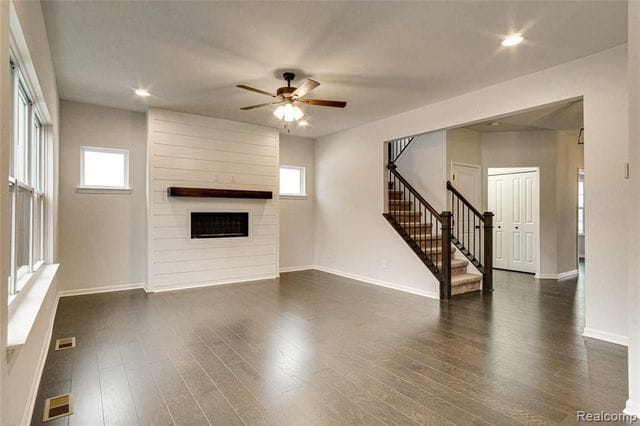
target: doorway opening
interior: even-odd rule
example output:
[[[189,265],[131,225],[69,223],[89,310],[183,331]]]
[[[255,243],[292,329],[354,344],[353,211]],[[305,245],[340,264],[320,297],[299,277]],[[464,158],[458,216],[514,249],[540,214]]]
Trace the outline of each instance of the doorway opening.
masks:
[[[583,99],[573,99],[478,122],[447,130],[447,175],[453,186],[480,211],[494,212],[493,245],[493,268],[536,275],[535,278],[560,280],[577,276],[584,261],[584,158]]]

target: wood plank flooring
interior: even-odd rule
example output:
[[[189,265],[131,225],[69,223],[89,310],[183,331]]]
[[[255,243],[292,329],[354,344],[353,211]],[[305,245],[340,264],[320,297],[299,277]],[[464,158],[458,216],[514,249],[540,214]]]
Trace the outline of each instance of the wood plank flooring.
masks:
[[[75,401],[75,415],[47,423],[55,425],[312,424],[485,424],[576,423],[576,410],[621,412],[627,395],[626,348],[581,337],[584,324],[583,287],[581,280],[536,280],[530,275],[495,271],[495,293],[487,298],[474,293],[461,296],[447,304],[317,271],[283,273],[281,279],[155,294],[133,291],[61,298],[50,348],[31,424],[41,423],[44,399],[71,390]],[[77,348],[63,351],[52,351],[55,338],[77,336]]]

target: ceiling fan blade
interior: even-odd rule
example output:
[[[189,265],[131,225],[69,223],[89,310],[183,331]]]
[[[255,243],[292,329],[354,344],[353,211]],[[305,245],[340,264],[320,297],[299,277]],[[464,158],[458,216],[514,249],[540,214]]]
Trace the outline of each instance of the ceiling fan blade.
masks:
[[[268,96],[272,97],[276,97],[276,95],[265,91],[248,86],[244,85],[236,85],[236,87],[250,91]]]
[[[320,83],[316,81],[311,79],[307,79],[292,93],[292,97],[296,98],[297,99],[301,98],[314,89],[318,86],[320,85]]]
[[[250,110],[263,107],[271,105],[275,103],[262,103],[264,104],[260,104],[239,108],[242,110]]]
[[[295,100],[298,102],[304,103],[310,105],[323,106],[330,107],[343,108],[346,106],[347,102],[343,101],[323,100],[319,99],[303,99],[301,100]]]

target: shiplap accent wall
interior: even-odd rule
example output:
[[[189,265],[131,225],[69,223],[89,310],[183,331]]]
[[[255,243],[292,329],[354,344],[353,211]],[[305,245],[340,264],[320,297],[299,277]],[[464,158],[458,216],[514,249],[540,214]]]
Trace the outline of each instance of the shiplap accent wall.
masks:
[[[278,277],[278,232],[279,214],[277,194],[279,155],[279,137],[277,129],[194,115],[152,109],[148,114],[148,241],[148,291],[157,291]],[[226,211],[249,212],[250,236],[245,238],[190,239],[188,227],[190,211]],[[262,190],[273,191],[273,200],[256,200],[209,198],[167,197],[168,186]]]

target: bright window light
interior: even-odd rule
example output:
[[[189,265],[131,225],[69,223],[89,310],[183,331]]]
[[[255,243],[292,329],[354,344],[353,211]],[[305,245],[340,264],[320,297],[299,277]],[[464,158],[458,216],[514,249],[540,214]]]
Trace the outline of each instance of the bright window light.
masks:
[[[289,166],[280,166],[280,195],[291,196],[306,196],[305,183],[305,167]]]
[[[123,150],[89,147],[81,147],[81,187],[104,188],[128,188],[129,184],[128,179],[128,151]]]

